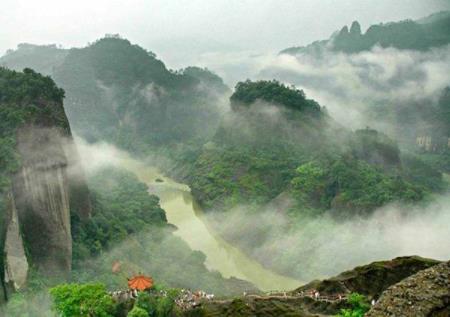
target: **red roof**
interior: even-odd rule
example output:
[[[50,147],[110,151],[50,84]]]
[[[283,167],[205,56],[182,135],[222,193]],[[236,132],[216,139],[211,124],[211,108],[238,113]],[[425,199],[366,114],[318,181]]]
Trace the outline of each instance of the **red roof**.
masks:
[[[142,291],[151,288],[153,285],[153,279],[150,277],[149,277],[142,275],[138,275],[128,280],[128,286],[130,289],[134,289]]]

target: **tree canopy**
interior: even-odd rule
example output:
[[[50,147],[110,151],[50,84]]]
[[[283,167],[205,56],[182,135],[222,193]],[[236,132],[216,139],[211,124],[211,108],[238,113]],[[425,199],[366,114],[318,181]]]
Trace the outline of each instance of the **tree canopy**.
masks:
[[[307,99],[304,92],[292,86],[290,87],[275,80],[267,81],[257,81],[255,82],[248,80],[247,81],[238,83],[235,88],[235,91],[230,98],[232,108],[236,110],[241,106],[247,106],[259,100],[265,101],[266,102],[284,106],[290,109],[298,110],[315,114],[319,114],[321,111],[320,105],[313,100]]]

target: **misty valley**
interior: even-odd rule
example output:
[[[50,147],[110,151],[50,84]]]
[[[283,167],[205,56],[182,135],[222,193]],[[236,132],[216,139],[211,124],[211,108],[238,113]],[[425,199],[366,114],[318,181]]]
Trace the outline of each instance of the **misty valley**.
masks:
[[[217,67],[187,66],[174,70],[149,48],[117,34],[107,34],[86,45],[67,49],[60,45],[21,43],[0,58],[0,316],[24,317],[59,316],[65,317],[286,316],[310,317],[315,316],[368,317],[393,316],[444,317],[450,314],[450,11],[442,11],[426,17],[369,25],[365,32],[357,21],[334,32],[329,39],[316,38],[311,44],[284,48],[276,53],[228,60],[217,55]]]

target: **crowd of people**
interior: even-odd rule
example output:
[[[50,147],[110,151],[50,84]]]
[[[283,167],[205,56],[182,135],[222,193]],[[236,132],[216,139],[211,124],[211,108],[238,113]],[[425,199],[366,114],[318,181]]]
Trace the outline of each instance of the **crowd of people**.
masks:
[[[175,301],[176,305],[182,309],[185,310],[190,309],[196,307],[202,302],[206,301],[210,301],[214,299],[214,294],[207,294],[207,293],[203,291],[199,291],[193,292],[190,290],[182,289],[180,294],[179,296]]]

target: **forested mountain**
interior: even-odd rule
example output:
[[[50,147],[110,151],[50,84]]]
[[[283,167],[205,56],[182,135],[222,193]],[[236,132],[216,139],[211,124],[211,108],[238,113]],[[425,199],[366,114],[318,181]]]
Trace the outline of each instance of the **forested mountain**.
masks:
[[[283,50],[281,54],[300,54],[304,53],[313,54],[320,54],[323,50],[330,49],[337,52],[351,53],[355,53],[369,50],[378,45],[384,48],[391,47],[399,49],[420,50],[427,50],[433,47],[438,47],[450,44],[450,16],[449,12],[442,12],[417,21],[409,20],[397,22],[384,23],[370,26],[365,33],[362,33],[360,24],[354,20],[349,30],[348,26],[344,26],[341,30],[334,33],[329,40],[318,41],[304,47],[294,47]]]
[[[424,162],[415,155],[402,152],[396,142],[384,134],[368,128],[353,132],[337,124],[320,105],[306,97],[303,92],[275,81],[247,81],[238,84],[230,100],[232,110],[224,116],[215,136],[200,149],[178,157],[178,166],[174,172],[183,177],[190,186],[195,197],[209,214],[213,227],[227,239],[247,252],[275,271],[305,280],[317,275],[320,270],[315,260],[305,260],[317,257],[316,248],[304,245],[300,236],[293,240],[289,249],[273,247],[283,243],[283,236],[295,236],[300,229],[307,235],[316,235],[314,227],[303,228],[310,221],[320,223],[323,218],[344,221],[370,218],[376,209],[394,203],[411,206],[444,189],[445,185],[440,172]],[[285,260],[290,258],[302,259],[301,264]]]
[[[285,86],[275,81],[247,82],[238,83],[234,94],[230,97],[232,111],[223,120],[214,138],[206,144],[193,164],[189,180],[194,193],[205,207],[214,209],[219,208],[227,209],[243,203],[267,203],[281,194],[289,192],[298,202],[294,213],[312,212],[318,214],[330,209],[340,210],[347,216],[352,213],[367,212],[394,200],[416,201],[421,199],[427,191],[437,190],[442,186],[440,173],[433,170],[415,158],[401,154],[397,144],[382,133],[369,129],[352,132],[337,125],[315,101],[307,99],[302,91]]]
[[[442,76],[436,76],[440,71],[449,67],[450,21],[450,14],[447,10],[416,21],[410,20],[372,25],[363,33],[359,23],[355,21],[350,27],[345,26],[327,40],[318,41],[304,47],[289,48],[280,52],[280,59],[287,58],[297,67],[287,68],[270,65],[261,71],[262,78],[274,78],[300,86],[314,93],[331,104],[330,111],[341,122],[345,122],[358,128],[369,126],[382,131],[399,141],[401,147],[412,152],[422,153],[422,158],[444,172],[448,172],[449,152],[449,135],[450,120],[448,116],[449,106],[447,95],[450,82],[443,70]],[[346,114],[353,115],[350,120]]]
[[[73,129],[76,133],[90,141],[107,140],[128,148],[141,149],[149,144],[159,145],[174,142],[187,142],[206,138],[212,135],[218,123],[222,96],[228,93],[228,89],[220,78],[207,70],[195,67],[190,67],[176,72],[167,69],[163,63],[152,53],[117,36],[109,36],[95,42],[87,47],[79,49],[61,50],[54,47],[37,47],[29,45],[20,45],[16,51],[10,52],[0,60],[0,64],[16,69],[26,65],[51,74],[57,84],[66,91],[65,108]],[[49,65],[42,66],[44,59]]]

